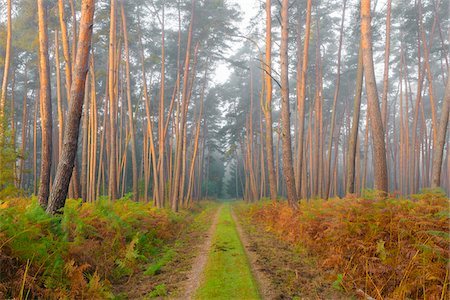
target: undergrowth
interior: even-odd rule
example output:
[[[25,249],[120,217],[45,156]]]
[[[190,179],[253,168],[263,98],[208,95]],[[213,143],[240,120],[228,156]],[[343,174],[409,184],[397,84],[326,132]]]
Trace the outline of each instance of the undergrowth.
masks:
[[[449,299],[449,278],[450,246],[449,223],[450,218],[449,201],[445,194],[426,191],[422,194],[413,196],[412,200],[400,199],[388,199],[381,201],[354,198],[338,199],[327,201],[315,200],[308,203],[301,203],[298,212],[294,211],[284,202],[266,202],[249,206],[242,211],[251,222],[263,227],[307,254],[316,257],[321,269],[330,271],[334,278],[329,278],[335,288],[354,294],[373,297],[377,299]]]
[[[157,209],[148,204],[133,202],[125,199],[113,202],[102,200],[95,203],[81,203],[81,201],[68,200],[62,216],[48,216],[35,199],[12,199],[0,204],[0,298],[47,298],[58,299],[62,298],[85,299],[112,298],[111,285],[122,278],[129,276],[144,266],[153,262],[168,243],[176,239],[179,234],[189,223],[190,213],[184,212],[176,214],[164,209]]]

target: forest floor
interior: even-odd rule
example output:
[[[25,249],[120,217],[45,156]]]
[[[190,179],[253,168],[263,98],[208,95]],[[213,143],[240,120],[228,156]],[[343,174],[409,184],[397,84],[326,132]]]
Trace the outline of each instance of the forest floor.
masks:
[[[372,299],[448,299],[449,275],[447,265],[450,257],[448,227],[450,215],[448,198],[441,194],[425,193],[410,199],[387,199],[382,201],[354,198],[301,202],[298,210],[294,211],[283,201],[275,202],[265,201],[249,204],[239,201],[218,202],[204,201],[178,213],[125,199],[113,202],[102,200],[92,204],[69,200],[62,215],[50,216],[43,211],[35,199],[13,199],[0,203],[0,299],[148,299],[152,298],[185,299]]]

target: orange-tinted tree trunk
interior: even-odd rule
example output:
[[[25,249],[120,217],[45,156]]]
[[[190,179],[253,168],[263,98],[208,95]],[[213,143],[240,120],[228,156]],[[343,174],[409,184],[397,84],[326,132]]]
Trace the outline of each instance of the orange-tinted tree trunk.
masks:
[[[286,183],[288,201],[291,207],[297,208],[297,195],[295,186],[295,182],[293,166],[291,137],[290,126],[289,90],[288,69],[288,26],[289,22],[288,17],[288,12],[289,0],[283,0],[281,7],[281,43],[280,50],[281,72],[281,134],[283,158],[283,170]]]
[[[361,39],[363,59],[366,92],[368,100],[368,111],[370,116],[370,120],[374,153],[373,161],[374,171],[374,188],[384,194],[388,193],[388,184],[386,154],[385,139],[382,118],[379,103],[374,68],[372,48],[371,23],[371,13],[370,0],[361,0]]]
[[[39,33],[39,58],[40,98],[41,127],[42,129],[42,144],[41,167],[40,182],[38,196],[39,203],[43,208],[47,207],[50,186],[52,155],[52,108],[50,82],[50,71],[48,53],[47,17],[46,1],[42,0],[37,0]]]
[[[74,76],[72,84],[70,104],[66,120],[66,125],[64,131],[64,142],[59,164],[56,173],[55,180],[50,197],[47,212],[54,214],[59,210],[64,207],[77,150],[80,120],[82,112],[85,92],[86,75],[88,71],[89,57],[93,25],[94,9],[94,0],[83,0],[81,4],[81,11],[80,32],[77,49],[74,71]]]

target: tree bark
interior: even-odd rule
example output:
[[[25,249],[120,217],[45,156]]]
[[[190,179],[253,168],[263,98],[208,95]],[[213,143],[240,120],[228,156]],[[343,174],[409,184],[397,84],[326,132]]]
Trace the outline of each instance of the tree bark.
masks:
[[[387,101],[389,85],[389,66],[390,46],[390,42],[391,8],[391,0],[387,0],[386,28],[385,50],[384,59],[383,87],[382,102],[382,117],[383,127],[386,133],[387,127],[386,121],[387,117]]]
[[[346,188],[346,193],[351,194],[355,193],[355,162],[358,137],[359,127],[360,112],[363,77],[363,68],[362,49],[360,44],[359,50],[356,82],[356,86],[354,98],[352,125],[349,141],[348,156]]]
[[[298,160],[299,176],[301,177],[303,167],[304,137],[304,128],[305,106],[306,79],[308,67],[308,54],[310,37],[311,19],[311,12],[312,0],[308,0],[307,3],[306,21],[305,38],[304,36],[303,54],[301,70],[301,74],[297,74],[297,106],[299,123],[298,130]],[[301,185],[303,181],[300,177],[299,181],[298,195],[304,195],[307,194],[303,191],[307,188]]]
[[[111,0],[110,9],[110,24],[109,43],[108,78],[109,100],[109,132],[110,136],[109,138],[110,156],[109,156],[108,195],[113,202],[117,197],[117,190],[116,155],[116,135],[115,131],[116,123],[116,111],[115,113],[116,102],[114,84],[115,49],[116,37],[116,22],[115,17],[116,13],[115,8],[116,0]]]
[[[294,208],[298,208],[297,201],[297,195],[295,186],[295,182],[293,166],[290,124],[289,92],[288,67],[288,12],[289,0],[282,0],[281,11],[281,43],[280,50],[281,72],[281,128],[283,159],[283,170],[286,183],[288,201],[290,206]]]
[[[370,0],[361,0],[361,39],[363,58],[365,81],[366,90],[368,101],[368,110],[370,117],[374,154],[373,160],[374,172],[374,188],[380,192],[382,197],[384,197],[388,191],[387,165],[386,158],[385,138],[381,114],[374,70],[372,47],[371,26],[371,19]]]
[[[274,163],[273,144],[272,111],[271,105],[272,99],[272,93],[271,60],[271,50],[272,46],[271,33],[271,0],[266,0],[266,45],[265,66],[266,74],[265,78],[266,86],[266,100],[263,109],[265,120],[265,125],[266,131],[265,135],[267,156],[268,172],[269,184],[270,196],[272,201],[276,201],[277,197],[277,190],[275,170]]]
[[[11,0],[7,0],[7,11],[6,9],[7,17],[7,28],[6,47],[3,78],[1,91],[0,106],[0,138],[3,139],[4,135],[4,127],[7,124],[5,119],[6,101],[7,87],[8,83],[8,79],[10,64],[11,49],[12,37],[12,33],[11,10]]]
[[[39,33],[39,57],[40,99],[41,124],[42,132],[42,145],[41,166],[40,183],[38,195],[38,201],[43,208],[47,207],[48,202],[51,174],[52,152],[52,108],[50,82],[50,71],[48,53],[47,17],[46,1],[42,0],[37,0]]]
[[[135,135],[135,131],[133,119],[133,110],[131,98],[131,82],[130,75],[129,54],[127,24],[123,3],[121,0],[121,10],[122,24],[124,34],[125,60],[126,73],[127,97],[128,118],[129,124],[130,135],[131,149],[132,171],[133,189],[133,198],[135,201],[139,201],[138,179],[137,168],[136,148]]]
[[[331,178],[332,178],[331,170],[332,154],[332,149],[334,134],[335,123],[336,109],[337,100],[339,96],[340,86],[340,79],[341,59],[341,55],[343,35],[344,24],[346,5],[348,1],[344,0],[343,3],[343,7],[341,20],[339,40],[338,53],[337,74],[335,90],[333,99],[333,103],[331,115],[331,120],[329,136],[328,147],[328,154],[327,171],[326,175],[328,179],[326,183],[326,188],[324,198],[327,199],[330,195]]]
[[[64,207],[77,150],[80,120],[82,112],[85,90],[86,76],[88,71],[89,57],[93,25],[94,9],[95,9],[94,0],[83,0],[81,4],[81,10],[80,33],[78,41],[77,52],[74,70],[74,76],[72,84],[70,104],[66,120],[66,125],[64,131],[64,142],[60,160],[58,166],[52,191],[47,209],[48,213],[54,214]]]
[[[448,69],[447,76],[447,82],[444,96],[441,117],[437,137],[436,143],[433,148],[432,176],[432,180],[431,184],[432,188],[436,188],[440,186],[441,182],[441,177],[443,156],[443,152],[446,140],[448,123],[449,116],[450,100],[450,69]]]
[[[186,114],[183,112],[187,111],[188,98],[189,74],[190,57],[192,41],[192,35],[194,22],[195,10],[195,0],[191,0],[191,17],[186,48],[186,53],[184,70],[183,79],[183,85],[180,114],[181,115],[176,117],[179,118],[179,125],[182,127],[181,130],[176,130],[180,133],[176,136],[178,136],[175,156],[173,180],[173,189],[171,203],[172,210],[178,211],[179,202],[183,192],[180,189],[181,184],[180,183],[181,178],[180,177],[182,160],[183,148],[187,145],[183,145],[182,141],[183,137],[182,136],[184,132],[184,128],[186,121]]]

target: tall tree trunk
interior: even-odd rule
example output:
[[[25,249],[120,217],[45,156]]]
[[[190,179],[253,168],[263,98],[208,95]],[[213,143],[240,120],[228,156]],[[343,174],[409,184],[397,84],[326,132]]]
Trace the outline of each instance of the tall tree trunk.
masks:
[[[297,73],[297,105],[299,123],[298,130],[298,160],[299,176],[301,177],[303,167],[304,137],[304,128],[305,106],[306,79],[308,68],[308,54],[310,37],[311,19],[311,12],[312,0],[307,1],[306,21],[305,38],[304,36],[303,54],[301,70],[300,74]],[[307,188],[301,185],[302,181],[300,177],[299,180],[298,194],[302,195],[306,194],[302,191]],[[297,67],[297,72],[300,70]]]
[[[353,111],[352,126],[349,141],[348,156],[346,188],[346,193],[351,194],[355,193],[355,162],[358,137],[359,127],[360,112],[363,77],[363,65],[362,50],[361,45],[359,46],[358,61],[356,80],[356,85],[354,99]]]
[[[338,53],[337,74],[335,90],[333,99],[333,103],[331,115],[331,120],[329,136],[328,147],[328,154],[327,171],[326,176],[329,178],[326,182],[326,188],[324,198],[328,199],[330,192],[331,180],[332,176],[331,172],[332,150],[333,141],[335,128],[335,124],[336,108],[337,100],[339,96],[340,86],[341,53],[342,47],[343,34],[345,14],[347,0],[343,0],[343,7],[341,20],[339,40]],[[336,148],[338,145],[336,142]]]
[[[179,124],[182,128],[176,130],[179,132],[177,142],[175,157],[174,168],[175,168],[173,176],[173,189],[171,202],[171,206],[174,211],[178,211],[178,207],[180,199],[182,196],[183,191],[180,190],[180,182],[181,178],[180,177],[182,166],[182,160],[183,148],[187,145],[183,145],[182,141],[186,120],[186,114],[183,112],[187,111],[188,98],[189,74],[190,57],[192,41],[192,35],[194,22],[195,8],[195,0],[191,0],[191,16],[189,29],[188,34],[188,38],[186,48],[186,53],[184,70],[183,79],[183,87],[181,103],[180,116],[176,117],[180,119]]]
[[[83,118],[82,127],[82,148],[81,171],[80,182],[81,184],[81,197],[83,202],[87,201],[88,174],[88,168],[88,137],[89,115],[89,74],[86,75],[86,80],[84,98],[83,111],[82,120]]]
[[[165,27],[165,9],[164,11],[165,4],[163,0],[162,6],[161,31],[162,31],[161,38],[161,73],[160,92],[159,107],[158,130],[158,172],[159,170],[158,178],[159,190],[158,201],[158,207],[164,207],[165,193],[164,161],[165,136],[164,131],[164,101],[165,95],[164,91],[165,87]]]
[[[372,47],[370,4],[371,0],[361,0],[361,40],[362,48],[366,90],[368,101],[368,109],[371,121],[371,126],[374,154],[373,160],[374,172],[374,188],[382,193],[382,198],[388,191],[388,182],[387,171],[386,152],[384,130],[382,124],[382,118],[381,114],[374,70]]]
[[[135,131],[133,119],[133,112],[131,96],[131,82],[130,75],[129,54],[127,24],[123,2],[121,0],[121,13],[123,30],[124,34],[125,60],[126,73],[127,97],[128,118],[129,124],[130,135],[131,149],[132,171],[133,189],[133,199],[138,202],[139,199],[138,181],[137,166],[136,145],[135,138]]]
[[[7,28],[6,47],[3,78],[1,90],[0,107],[0,139],[4,140],[3,139],[4,135],[4,127],[7,124],[5,119],[6,103],[6,97],[7,91],[8,79],[10,64],[11,49],[12,37],[12,33],[11,10],[11,0],[7,0],[7,8],[6,12],[7,16]]]
[[[38,199],[40,204],[43,208],[47,207],[48,202],[51,174],[52,152],[52,108],[50,82],[50,71],[48,53],[48,46],[46,1],[42,0],[37,0],[39,25],[39,62],[40,66],[39,70],[40,84],[40,107],[41,117],[42,139],[42,147],[41,166],[40,183],[38,195]]]
[[[63,53],[65,65],[65,80],[67,105],[70,100],[70,95],[72,79],[72,61],[70,53],[69,42],[68,38],[67,25],[65,20],[64,5],[64,0],[58,0],[59,19],[61,31],[62,43]],[[77,166],[77,162],[75,160],[74,168],[71,180],[71,189],[73,198],[79,198],[79,193],[78,189],[79,185],[78,182],[79,182]],[[76,55],[72,52],[72,56]]]
[[[39,108],[39,104],[40,100],[38,95],[37,94],[35,101],[34,113],[33,126],[33,195],[37,195],[38,191],[37,162],[37,121]]]
[[[389,85],[389,66],[390,46],[390,42],[391,8],[391,0],[387,0],[386,28],[385,50],[384,59],[383,87],[382,101],[382,110],[381,108],[382,116],[383,127],[386,133],[387,130],[387,121],[386,123],[387,115],[387,101]]]
[[[272,104],[272,88],[271,65],[272,60],[271,57],[271,50],[272,46],[271,35],[271,0],[266,0],[266,45],[265,66],[266,74],[265,78],[266,86],[266,100],[263,109],[265,119],[266,135],[265,133],[266,145],[267,156],[268,172],[269,184],[270,196],[272,201],[276,201],[277,197],[277,188],[274,164],[273,144],[272,111],[271,102]]]
[[[57,170],[54,183],[47,208],[47,212],[54,214],[59,210],[64,207],[77,150],[80,120],[82,112],[85,90],[86,76],[88,71],[89,57],[93,25],[93,21],[95,5],[95,0],[82,0],[81,7],[80,36],[79,36],[74,71],[74,76],[72,84],[70,104],[66,120],[66,125],[64,131],[64,142],[60,160]]]
[[[117,197],[117,187],[116,152],[116,114],[115,110],[116,104],[114,80],[115,78],[114,74],[115,58],[116,30],[116,10],[115,8],[116,0],[111,0],[110,9],[110,22],[109,45],[108,78],[109,100],[109,143],[110,147],[109,168],[109,173],[108,180],[109,184],[108,193],[110,199],[114,201]]]
[[[90,63],[91,85],[91,96],[90,119],[90,143],[91,147],[89,151],[90,158],[89,161],[89,169],[90,167],[89,175],[89,179],[90,187],[88,191],[88,201],[93,201],[96,197],[96,189],[95,189],[97,166],[97,133],[98,135],[97,117],[96,89],[95,71],[94,57],[92,53]]]
[[[450,69],[448,69],[447,76],[447,82],[444,96],[441,117],[437,137],[436,143],[433,148],[432,176],[431,184],[433,188],[439,187],[441,183],[441,176],[443,156],[443,152],[445,144],[447,133],[448,121],[449,117],[450,99]]]
[[[58,30],[55,30],[55,55],[56,77],[56,88],[57,100],[58,122],[58,146],[59,156],[61,153],[63,141],[63,113],[61,91],[60,68],[59,49],[58,34]]]
[[[293,166],[290,124],[289,93],[288,66],[288,12],[289,0],[282,0],[281,11],[281,43],[280,50],[281,72],[281,122],[282,126],[281,131],[283,150],[283,171],[286,182],[287,194],[289,205],[294,208],[298,208],[297,201],[297,195],[295,186],[295,182]]]
[[[25,165],[25,158],[27,138],[28,117],[27,108],[28,81],[28,67],[29,66],[25,65],[24,86],[24,91],[22,111],[22,115],[21,142],[20,160],[19,165],[18,187],[23,189],[23,176]]]

